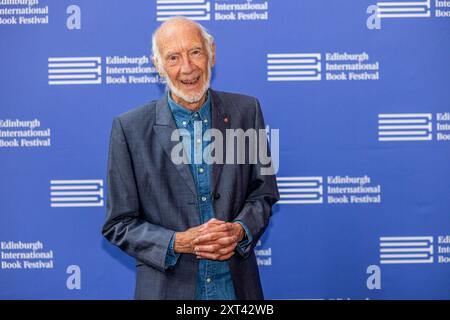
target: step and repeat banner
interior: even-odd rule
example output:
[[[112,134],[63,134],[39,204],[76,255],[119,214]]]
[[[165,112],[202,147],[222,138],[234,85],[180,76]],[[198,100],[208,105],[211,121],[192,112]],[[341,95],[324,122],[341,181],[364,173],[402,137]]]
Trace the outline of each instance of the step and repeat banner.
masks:
[[[184,15],[201,23],[216,37],[217,63],[213,73],[212,89],[254,95],[261,101],[269,136],[279,132],[279,168],[277,178],[281,199],[275,206],[270,225],[255,249],[267,299],[450,299],[450,1],[302,0],[47,0],[0,0],[0,160],[0,299],[133,299],[135,279],[134,260],[103,239],[101,230],[105,215],[107,158],[111,125],[114,116],[159,98],[166,88],[150,60],[151,34],[161,22],[174,15]]]

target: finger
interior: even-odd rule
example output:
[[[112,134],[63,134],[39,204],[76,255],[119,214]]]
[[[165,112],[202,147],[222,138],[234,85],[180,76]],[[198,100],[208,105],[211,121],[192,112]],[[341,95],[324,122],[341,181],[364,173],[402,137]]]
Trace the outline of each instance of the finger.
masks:
[[[224,261],[229,259],[234,255],[234,251],[226,255],[215,254],[209,253],[202,253],[198,255],[197,256],[198,259],[206,259],[211,260]]]
[[[201,230],[202,235],[214,232],[229,232],[229,233],[233,232],[233,227],[231,224],[225,223],[223,224],[217,225],[213,225],[215,224],[204,226],[206,227]]]
[[[222,257],[223,256],[227,256],[236,251],[233,250],[229,250],[225,251],[226,250],[222,250],[217,254]]]
[[[217,218],[214,218],[210,219],[208,222],[207,220],[207,224],[217,224],[215,225],[225,224],[226,222],[221,220],[215,219]]]
[[[231,253],[229,252],[233,252],[236,249],[237,245],[238,244],[234,243],[230,245],[225,247],[219,248],[218,251],[221,255],[225,255]]]
[[[220,258],[220,254],[218,253],[202,252],[198,252],[196,255],[197,258],[200,259],[217,260]]]
[[[235,243],[232,244],[227,246],[216,246],[215,245],[214,250],[196,250],[194,251],[196,255],[209,254],[227,255],[235,250],[237,244]],[[204,246],[207,247],[209,246]],[[202,248],[197,248],[200,249]]]
[[[197,238],[193,240],[193,244],[195,245],[198,244],[208,244],[206,243],[217,241],[221,239],[233,237],[227,232],[212,232],[214,233],[209,233],[202,235],[198,236]]]
[[[195,246],[194,251],[196,253],[201,252],[205,252],[214,253],[221,248],[219,245],[213,244],[209,244],[211,245],[199,245]]]
[[[214,218],[206,222],[199,226],[199,230],[201,231],[209,228],[218,226],[223,225],[227,224],[226,223],[225,221],[218,220]]]
[[[234,236],[222,237],[216,240],[216,243],[219,243],[221,245],[225,245],[223,246],[230,245],[237,245],[237,240],[238,240],[237,236],[236,236],[232,235]]]
[[[228,246],[233,244],[237,244],[238,240],[237,236],[234,235],[230,236],[226,234],[222,234],[222,235],[218,237],[214,236],[213,237],[205,236],[200,237],[196,239],[191,243],[194,245],[217,245],[220,247]]]

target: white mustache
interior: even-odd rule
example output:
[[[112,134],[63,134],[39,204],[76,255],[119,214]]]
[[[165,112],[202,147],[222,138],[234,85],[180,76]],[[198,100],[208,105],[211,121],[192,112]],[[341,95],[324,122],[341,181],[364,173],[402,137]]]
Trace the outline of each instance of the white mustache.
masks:
[[[208,89],[210,85],[211,73],[211,67],[209,63],[208,62],[207,77],[207,78],[205,82],[201,88],[197,93],[194,93],[189,95],[183,92],[175,86],[167,75],[167,73],[166,72],[165,77],[167,84],[167,86],[170,91],[171,92],[185,101],[189,103],[195,103],[201,100],[204,95]],[[201,75],[197,76],[201,78]]]

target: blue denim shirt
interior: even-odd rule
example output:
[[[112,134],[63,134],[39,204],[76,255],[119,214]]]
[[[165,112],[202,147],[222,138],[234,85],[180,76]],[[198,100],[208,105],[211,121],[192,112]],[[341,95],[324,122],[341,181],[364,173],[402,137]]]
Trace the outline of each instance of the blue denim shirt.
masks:
[[[210,183],[211,169],[211,165],[207,165],[202,156],[205,149],[210,142],[210,137],[207,136],[207,129],[211,129],[211,102],[209,93],[206,101],[197,112],[193,112],[175,103],[168,92],[168,101],[175,121],[178,128],[187,130],[180,130],[183,146],[190,162],[191,171],[193,175],[197,191],[197,205],[200,216],[200,221],[202,224],[215,217],[212,201]],[[197,300],[235,300],[236,298],[228,261],[218,261],[203,259],[199,259],[199,270],[195,298]],[[172,236],[166,258],[166,267],[169,268],[175,266],[178,260],[179,254],[175,253],[173,248],[174,236]],[[245,230],[246,236],[238,245],[242,251],[246,247],[251,244],[252,238],[248,228],[242,221],[233,221],[240,223]],[[193,147],[197,144],[197,148]]]

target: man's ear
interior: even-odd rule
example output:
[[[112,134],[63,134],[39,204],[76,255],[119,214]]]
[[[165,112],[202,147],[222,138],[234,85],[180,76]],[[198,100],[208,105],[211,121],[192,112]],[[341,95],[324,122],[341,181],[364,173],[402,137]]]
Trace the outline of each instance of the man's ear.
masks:
[[[154,66],[155,66],[156,69],[158,73],[161,77],[164,77],[164,75],[160,69],[160,63],[159,65],[158,61],[155,56],[152,56],[151,58]]]
[[[212,43],[211,46],[211,55],[212,53],[211,62],[211,66],[212,68],[215,64],[216,58],[216,47],[215,43]]]

